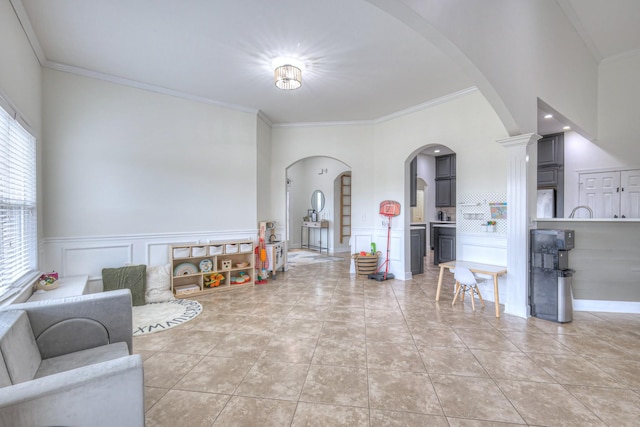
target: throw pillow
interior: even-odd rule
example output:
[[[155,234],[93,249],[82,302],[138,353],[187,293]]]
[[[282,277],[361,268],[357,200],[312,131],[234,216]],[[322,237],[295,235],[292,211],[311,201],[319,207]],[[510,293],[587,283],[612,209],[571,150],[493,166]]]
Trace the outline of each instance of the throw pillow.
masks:
[[[138,265],[134,266],[128,266],[117,268],[106,268],[102,270],[103,290],[107,291],[127,288],[131,290],[132,298],[132,305],[137,306],[145,304],[146,265]]]
[[[169,301],[175,299],[171,289],[170,264],[166,264],[164,265],[147,267],[146,274],[146,288],[145,297],[146,303],[156,303]]]

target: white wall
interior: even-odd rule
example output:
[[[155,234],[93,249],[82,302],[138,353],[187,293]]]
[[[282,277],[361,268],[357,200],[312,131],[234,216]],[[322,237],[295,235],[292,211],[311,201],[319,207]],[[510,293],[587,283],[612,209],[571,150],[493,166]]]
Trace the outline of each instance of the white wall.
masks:
[[[371,241],[375,241],[380,251],[386,252],[386,226],[378,212],[380,202],[387,199],[401,201],[402,216],[392,220],[391,271],[399,278],[410,278],[408,251],[408,225],[410,221],[408,197],[408,161],[424,147],[433,144],[444,144],[457,153],[457,172],[458,192],[506,192],[506,152],[496,141],[507,136],[506,131],[484,97],[476,90],[449,101],[397,118],[371,125],[347,125],[319,127],[277,127],[273,129],[272,143],[273,147],[272,186],[284,189],[284,183],[279,179],[281,170],[301,159],[312,156],[326,156],[333,157],[352,167],[353,199],[352,251],[369,250]],[[272,204],[275,219],[284,217],[285,199],[277,200],[277,188]]]
[[[298,161],[309,157],[324,156],[338,160],[351,168],[352,173],[353,211],[352,215],[353,229],[357,229],[361,227],[371,227],[374,219],[371,212],[374,204],[373,200],[372,189],[369,183],[373,174],[371,166],[373,156],[372,143],[372,125],[359,125],[291,127],[274,127],[272,134],[272,174],[271,178],[272,190],[272,217],[280,224],[284,224],[286,210],[285,197],[286,193],[284,175],[286,169]]]
[[[2,59],[0,66],[0,96],[10,104],[12,110],[16,111],[22,120],[27,123],[38,139],[41,126],[42,97],[41,68],[18,19],[9,1],[0,1],[0,55]]]
[[[597,64],[556,1],[524,0],[504,0],[482,1],[454,0],[367,0],[396,17],[423,35],[459,64],[472,78],[497,112],[511,135],[537,132],[537,96],[543,100],[592,136],[597,135]]]
[[[335,231],[339,224],[339,213],[335,209],[335,200],[340,196],[334,192],[335,179],[341,174],[350,169],[344,163],[328,157],[312,157],[303,159],[290,166],[287,170],[287,177],[291,180],[290,189],[290,220],[291,226],[289,248],[299,248],[301,243],[301,226],[303,217],[307,216],[308,210],[312,209],[311,202],[311,196],[316,189],[322,191],[325,197],[325,207],[318,215],[318,220],[329,220],[329,231],[322,231],[323,247],[327,246],[330,252],[335,252]],[[317,245],[319,241],[319,232],[313,230],[309,233],[312,246]],[[306,230],[304,240],[307,245]],[[319,174],[322,168],[323,173]]]
[[[620,160],[606,150],[581,136],[575,132],[566,132],[564,135],[565,158],[564,169],[564,217],[569,217],[572,209],[579,205],[579,174],[582,172],[594,171],[617,170],[623,167],[626,163],[620,162]]]
[[[418,112],[381,123],[377,125],[375,142],[376,154],[374,167],[381,172],[376,174],[374,184],[376,200],[394,199],[400,201],[405,212],[401,219],[393,222],[398,234],[396,238],[392,238],[392,250],[394,258],[392,265],[396,277],[401,270],[404,277],[410,277],[409,240],[406,236],[410,221],[410,216],[405,208],[409,205],[409,188],[408,183],[410,159],[425,146],[431,144],[442,144],[456,152],[456,161],[457,193],[506,192],[506,151],[496,141],[507,136],[506,130],[485,98],[477,90],[449,101]],[[384,230],[378,230],[378,239],[384,238]],[[385,246],[378,243],[379,248]]]
[[[598,126],[599,130],[597,144],[603,149],[616,158],[620,165],[627,167],[640,167],[640,151],[637,147],[640,133],[640,120],[638,120],[638,101],[640,97],[640,51],[630,54],[610,59],[601,63],[598,84],[598,95],[599,99],[598,112]]]
[[[46,237],[104,236],[148,233],[247,230],[257,230],[256,119],[253,115],[52,70],[44,70],[44,147],[43,151],[44,231]]]
[[[271,126],[263,120],[259,115],[257,118],[257,140],[256,144],[257,150],[256,154],[257,158],[256,180],[257,198],[257,217],[258,221],[270,221],[271,205],[271,184],[270,180],[271,172]]]
[[[640,135],[640,120],[638,120],[638,100],[640,98],[640,51],[602,61],[600,66],[599,83],[598,127],[599,131],[598,139],[593,143],[575,132],[565,132],[565,218],[569,215],[572,208],[578,205],[578,180],[580,171],[596,171],[634,169],[640,169],[640,149],[638,149],[638,135]]]

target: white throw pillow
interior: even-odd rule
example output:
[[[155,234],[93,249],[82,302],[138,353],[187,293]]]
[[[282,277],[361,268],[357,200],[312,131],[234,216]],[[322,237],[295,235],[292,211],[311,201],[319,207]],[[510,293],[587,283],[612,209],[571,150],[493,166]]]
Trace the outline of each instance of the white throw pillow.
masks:
[[[170,277],[170,264],[148,267],[146,268],[146,280],[145,299],[146,303],[153,303],[169,301],[175,299],[171,290]]]

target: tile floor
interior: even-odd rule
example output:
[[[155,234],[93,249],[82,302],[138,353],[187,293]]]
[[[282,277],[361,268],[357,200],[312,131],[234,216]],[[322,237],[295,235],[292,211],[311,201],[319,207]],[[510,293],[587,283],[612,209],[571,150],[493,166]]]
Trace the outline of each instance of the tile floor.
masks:
[[[413,280],[377,282],[349,275],[349,258],[340,261],[296,266],[267,284],[198,298],[205,311],[196,319],[172,330],[134,338],[134,351],[144,356],[146,426],[453,426],[457,427],[530,425],[537,426],[640,426],[640,315],[575,312],[573,323],[559,324],[533,318],[523,319],[504,314],[496,320],[492,303],[474,313],[468,301],[451,306],[453,284],[449,272],[444,284],[442,301],[434,303],[438,271],[429,265],[426,272]]]

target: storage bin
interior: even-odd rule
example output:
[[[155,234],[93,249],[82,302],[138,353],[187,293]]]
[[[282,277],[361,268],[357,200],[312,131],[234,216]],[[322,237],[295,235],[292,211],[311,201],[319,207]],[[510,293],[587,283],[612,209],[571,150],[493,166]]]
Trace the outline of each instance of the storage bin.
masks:
[[[357,254],[353,254],[352,258],[354,259],[355,266],[357,275],[366,275],[375,273],[378,266],[378,259],[380,253],[379,252],[374,255],[369,254],[364,256]]]
[[[221,245],[211,245],[213,246],[209,246],[209,255],[218,255],[223,253],[223,246]]]
[[[238,245],[236,244],[227,244],[225,247],[225,253],[229,254],[238,252]]]
[[[176,297],[177,296],[181,296],[201,291],[199,285],[195,284],[186,284],[188,285],[184,285],[176,286],[174,288]]]
[[[187,246],[186,248],[173,248],[173,258],[186,258],[190,256],[190,250]]]
[[[206,256],[206,249],[204,246],[200,246],[198,247],[194,246],[193,248],[192,246],[192,256],[195,257]]]
[[[240,245],[240,252],[251,252],[252,250],[252,244],[250,243],[243,243],[241,244]]]

